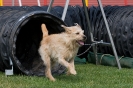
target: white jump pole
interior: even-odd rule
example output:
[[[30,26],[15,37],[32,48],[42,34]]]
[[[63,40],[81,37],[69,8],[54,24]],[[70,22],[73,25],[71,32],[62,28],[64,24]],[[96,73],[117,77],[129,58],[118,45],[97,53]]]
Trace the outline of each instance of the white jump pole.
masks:
[[[42,6],[40,4],[40,0],[37,0],[38,6]]]
[[[12,0],[12,6],[15,6],[15,0]]]
[[[19,4],[19,6],[22,6],[22,4],[21,0],[18,0]]]

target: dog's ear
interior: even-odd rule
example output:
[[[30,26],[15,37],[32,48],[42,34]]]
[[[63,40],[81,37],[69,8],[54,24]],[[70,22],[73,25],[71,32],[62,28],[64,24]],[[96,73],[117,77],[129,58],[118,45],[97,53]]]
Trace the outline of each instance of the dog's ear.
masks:
[[[79,24],[78,23],[74,23],[74,25],[80,27],[81,28]]]
[[[60,26],[62,27],[66,30],[65,31],[69,33],[71,31],[67,26],[63,25]]]
[[[61,27],[66,28],[66,26],[65,25],[61,25]]]
[[[74,23],[75,26],[78,26],[78,23]]]

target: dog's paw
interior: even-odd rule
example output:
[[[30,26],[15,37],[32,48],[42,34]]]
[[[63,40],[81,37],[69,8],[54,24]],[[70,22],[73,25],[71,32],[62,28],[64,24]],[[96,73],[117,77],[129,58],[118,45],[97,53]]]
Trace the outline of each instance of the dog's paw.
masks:
[[[57,80],[52,76],[46,76],[49,80],[54,82],[55,81]]]
[[[72,75],[70,74],[75,75],[78,73],[74,70],[70,70],[69,72],[68,70],[66,74],[68,75]]]
[[[78,73],[74,70],[72,71],[71,72],[72,75],[76,75]]]
[[[50,82],[51,81],[55,82],[57,80],[54,78],[50,78]]]

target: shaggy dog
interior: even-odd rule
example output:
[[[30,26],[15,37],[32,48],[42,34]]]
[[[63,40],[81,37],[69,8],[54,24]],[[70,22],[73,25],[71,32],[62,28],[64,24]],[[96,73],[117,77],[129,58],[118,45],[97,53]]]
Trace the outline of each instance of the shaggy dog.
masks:
[[[45,73],[46,77],[50,79],[51,81],[55,81],[55,78],[52,76],[51,71],[51,67],[54,66],[55,63],[58,63],[66,67],[67,69],[67,74],[71,74],[76,75],[76,73],[74,63],[74,59],[77,54],[78,50],[80,46],[84,45],[84,41],[86,40],[86,35],[85,37],[84,32],[81,28],[76,22],[75,25],[76,26],[67,27],[63,25],[61,25],[65,30],[66,31],[59,34],[54,34],[48,35],[48,31],[45,24],[42,24],[41,26],[43,34],[43,38],[40,45],[39,52],[40,55],[43,61],[45,66],[46,66]]]

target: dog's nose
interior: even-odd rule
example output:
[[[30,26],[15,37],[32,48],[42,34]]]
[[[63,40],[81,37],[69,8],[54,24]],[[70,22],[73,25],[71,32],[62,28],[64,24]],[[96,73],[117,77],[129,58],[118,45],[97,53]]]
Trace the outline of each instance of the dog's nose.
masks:
[[[88,38],[84,35],[83,38],[85,40]]]

